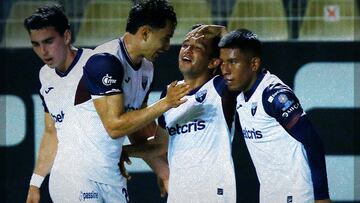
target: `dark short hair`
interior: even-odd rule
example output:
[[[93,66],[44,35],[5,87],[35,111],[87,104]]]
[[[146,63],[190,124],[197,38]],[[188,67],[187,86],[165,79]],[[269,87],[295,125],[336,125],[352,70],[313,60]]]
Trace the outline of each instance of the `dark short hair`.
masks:
[[[238,29],[228,33],[224,36],[223,36],[218,44],[219,48],[237,48],[239,49],[250,57],[261,57],[262,51],[262,44],[260,40],[258,38],[256,34],[249,30],[245,29]]]
[[[145,1],[141,1],[135,4],[131,9],[127,20],[126,31],[132,34],[134,34],[137,32],[138,28],[144,25],[147,25],[153,28],[158,29],[165,28],[168,19],[172,24],[174,29],[176,28],[177,22],[176,14],[173,7],[169,3],[168,1],[164,0],[147,0]]]
[[[37,30],[52,26],[53,26],[58,33],[62,36],[66,30],[70,30],[70,26],[69,21],[66,15],[65,14],[62,6],[57,4],[52,5],[40,7],[34,13],[28,17],[24,19],[24,26],[30,34],[30,30]]]

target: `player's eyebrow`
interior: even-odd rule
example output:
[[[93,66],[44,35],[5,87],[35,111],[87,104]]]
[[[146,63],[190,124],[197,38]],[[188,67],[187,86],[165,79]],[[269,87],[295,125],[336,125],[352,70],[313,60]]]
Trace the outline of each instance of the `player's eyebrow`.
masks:
[[[42,40],[38,42],[39,41],[35,41],[31,40],[31,43],[34,44],[45,43],[54,39],[54,37],[49,37],[47,38]]]

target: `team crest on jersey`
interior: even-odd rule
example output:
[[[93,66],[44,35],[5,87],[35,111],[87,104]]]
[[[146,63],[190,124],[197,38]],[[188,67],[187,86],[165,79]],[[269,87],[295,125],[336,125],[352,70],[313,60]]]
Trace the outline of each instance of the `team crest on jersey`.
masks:
[[[148,81],[148,77],[146,76],[142,76],[142,88],[145,90],[147,86]]]
[[[251,105],[251,112],[252,116],[254,116],[256,112],[257,108],[257,102],[253,102]]]
[[[195,96],[196,101],[200,103],[202,103],[205,99],[207,94],[207,90],[203,90],[198,92],[197,92]]]

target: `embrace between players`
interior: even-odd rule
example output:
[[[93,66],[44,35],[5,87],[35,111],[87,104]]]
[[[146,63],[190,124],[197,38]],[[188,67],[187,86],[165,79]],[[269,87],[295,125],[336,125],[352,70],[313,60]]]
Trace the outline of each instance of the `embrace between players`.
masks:
[[[42,99],[45,113],[45,128],[34,172],[30,181],[27,202],[39,202],[41,182],[50,171],[49,190],[53,202],[128,202],[127,181],[128,176],[121,161],[122,175],[118,165],[120,157],[127,161],[127,156],[143,158],[158,176],[164,193],[168,193],[167,202],[236,202],[235,172],[231,152],[233,118],[238,116],[244,137],[260,182],[260,202],[330,202],[329,198],[324,153],[321,141],[311,124],[293,91],[278,78],[261,66],[262,44],[254,33],[244,28],[228,32],[225,27],[216,25],[195,25],[184,38],[178,57],[179,69],[183,76],[183,81],[174,81],[165,88],[157,102],[148,107],[147,102],[154,75],[153,61],[170,47],[170,41],[177,24],[176,14],[172,6],[165,0],[150,0],[137,3],[130,11],[124,36],[100,45],[93,50],[73,47],[68,19],[58,5],[39,8],[34,14],[25,19],[24,24],[29,34],[33,49],[45,64],[40,70],[39,77],[41,84],[40,95]],[[122,146],[126,135],[133,144]]]

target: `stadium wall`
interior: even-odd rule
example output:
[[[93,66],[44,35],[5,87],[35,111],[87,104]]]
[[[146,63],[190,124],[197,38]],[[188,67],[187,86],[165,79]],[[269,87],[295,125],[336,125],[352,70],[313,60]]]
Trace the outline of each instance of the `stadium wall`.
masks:
[[[334,202],[360,202],[360,129],[359,125],[360,111],[359,83],[360,75],[360,42],[265,42],[264,47],[263,66],[278,76],[294,90],[322,138],[325,147],[330,193]],[[36,153],[41,138],[42,124],[42,107],[37,94],[39,87],[38,72],[43,63],[36,56],[30,48],[24,49],[0,49],[2,75],[0,73],[0,164],[0,202],[16,203],[25,201],[30,177],[34,166]],[[238,202],[258,202],[258,182],[250,159],[242,138],[237,131],[233,145],[233,151],[236,170],[238,193]],[[164,198],[160,198],[155,176],[145,166],[136,165],[129,168],[132,178],[128,185],[131,202],[166,202]],[[181,75],[177,67],[177,57],[180,46],[172,46],[168,52],[160,56],[155,63],[156,75],[154,87],[157,93],[167,84],[176,79],[181,80]],[[51,202],[47,192],[47,178],[42,189],[42,197],[41,202]],[[154,100],[158,94],[153,94]]]

